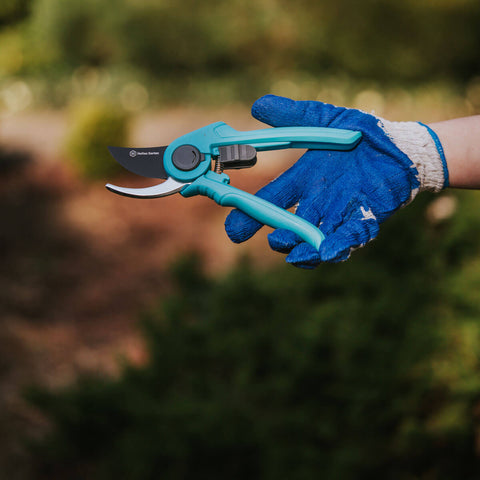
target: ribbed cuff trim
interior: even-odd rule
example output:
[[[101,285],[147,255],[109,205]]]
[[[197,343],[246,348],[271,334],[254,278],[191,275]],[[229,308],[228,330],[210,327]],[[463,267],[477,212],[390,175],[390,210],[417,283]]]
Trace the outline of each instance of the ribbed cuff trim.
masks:
[[[421,125],[424,126],[432,137],[434,141],[436,147],[441,159],[444,172],[444,183],[443,188],[447,188],[449,185],[449,174],[445,155],[443,147],[438,136],[435,131],[425,124],[421,122],[417,122]]]
[[[430,133],[428,128],[418,122],[393,122],[381,119],[379,123],[382,128],[392,141],[413,163],[418,173],[418,178],[420,185],[420,190],[425,190],[437,192],[442,190],[448,182],[448,174],[444,154],[442,159],[438,146],[433,135]]]

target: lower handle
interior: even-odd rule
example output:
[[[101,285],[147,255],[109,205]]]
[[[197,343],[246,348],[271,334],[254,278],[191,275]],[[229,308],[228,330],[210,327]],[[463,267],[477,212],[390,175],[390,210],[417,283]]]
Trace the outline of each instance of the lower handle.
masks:
[[[204,176],[200,177],[191,184],[182,189],[181,193],[185,198],[199,194],[210,198],[220,205],[237,208],[251,217],[264,224],[276,229],[280,228],[289,230],[295,233],[306,242],[318,250],[324,238],[323,233],[316,227],[304,219],[285,210],[267,201],[256,196],[238,189],[229,185],[229,177],[224,174],[219,174],[209,171]]]

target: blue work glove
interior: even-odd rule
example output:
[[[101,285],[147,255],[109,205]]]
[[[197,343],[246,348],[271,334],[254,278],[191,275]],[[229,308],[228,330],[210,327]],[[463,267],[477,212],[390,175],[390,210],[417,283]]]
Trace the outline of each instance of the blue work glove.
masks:
[[[268,95],[256,101],[252,108],[252,115],[259,120],[275,127],[292,126],[315,126],[339,128],[361,131],[363,138],[356,148],[350,151],[331,151],[309,150],[294,165],[275,180],[260,190],[257,195],[285,209],[298,205],[295,213],[321,229],[325,237],[318,251],[289,230],[277,229],[268,236],[271,249],[287,254],[286,261],[299,267],[312,268],[323,262],[339,262],[347,259],[353,250],[366,244],[378,234],[380,224],[401,207],[412,201],[418,192],[424,190],[438,191],[448,185],[448,173],[442,148],[437,136],[428,126],[415,122],[391,122],[355,109],[349,109],[313,101],[296,101],[286,98]],[[232,241],[238,243],[245,241],[261,228],[262,224],[238,210],[233,210],[228,216],[225,223],[226,232]]]

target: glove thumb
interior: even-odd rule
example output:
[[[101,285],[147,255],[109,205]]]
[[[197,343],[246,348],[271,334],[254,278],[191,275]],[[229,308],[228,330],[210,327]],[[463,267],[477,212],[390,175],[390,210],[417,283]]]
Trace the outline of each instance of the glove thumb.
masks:
[[[336,126],[331,123],[336,123],[343,114],[347,112],[346,108],[320,102],[316,101],[295,101],[288,98],[272,95],[267,95],[258,99],[252,106],[252,116],[258,120],[274,127],[289,126],[317,126],[321,127]]]

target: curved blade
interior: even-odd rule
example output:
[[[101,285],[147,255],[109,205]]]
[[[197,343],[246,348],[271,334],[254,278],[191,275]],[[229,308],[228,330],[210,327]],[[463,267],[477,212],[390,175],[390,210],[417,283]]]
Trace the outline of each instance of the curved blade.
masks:
[[[140,148],[116,147],[109,146],[108,149],[115,160],[125,168],[133,173],[147,177],[167,179],[168,175],[165,170],[163,164],[163,156],[167,146],[158,147]]]
[[[144,188],[130,188],[120,187],[107,183],[106,188],[114,193],[129,197],[146,199],[167,196],[178,192],[189,183],[185,183],[179,182],[169,177],[166,181],[160,184]]]

